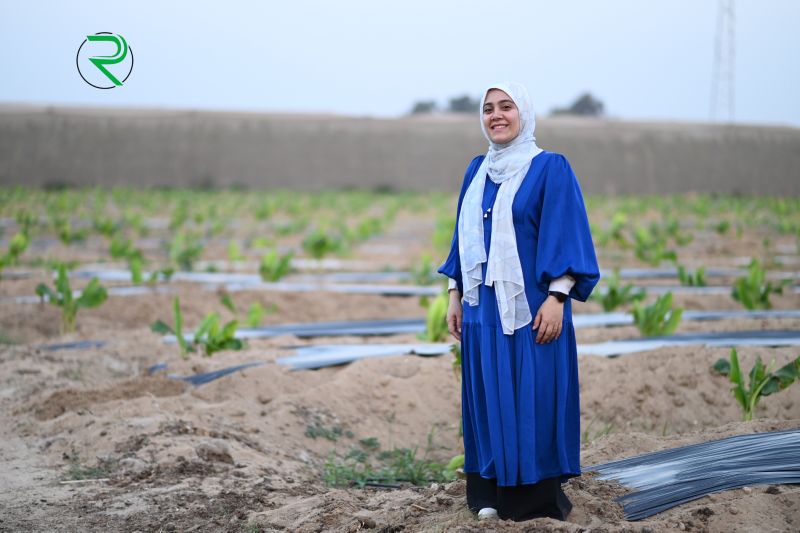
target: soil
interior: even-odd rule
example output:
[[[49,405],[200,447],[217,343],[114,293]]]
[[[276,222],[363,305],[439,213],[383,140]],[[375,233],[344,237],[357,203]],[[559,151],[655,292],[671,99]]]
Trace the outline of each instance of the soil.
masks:
[[[322,476],[332,453],[343,455],[363,439],[376,438],[382,449],[417,448],[417,454],[443,463],[462,451],[459,435],[460,384],[449,357],[402,356],[365,360],[315,371],[292,371],[274,362],[300,344],[416,342],[412,334],[376,338],[338,337],[303,340],[291,336],[251,340],[243,350],[181,358],[175,344],[167,344],[148,328],[156,318],[170,323],[172,298],[179,295],[187,326],[196,326],[207,312],[222,310],[216,290],[192,283],[164,283],[173,293],[111,297],[101,308],[80,310],[76,333],[59,335],[59,314],[54,305],[1,303],[0,328],[13,342],[0,347],[0,531],[482,531],[796,531],[800,525],[800,487],[795,485],[754,486],[705,496],[637,522],[628,522],[615,498],[630,490],[614,482],[598,480],[588,466],[639,454],[741,434],[800,427],[800,385],[762,399],[751,422],[742,422],[727,379],[710,369],[730,349],[701,346],[671,347],[614,358],[580,356],[583,475],[564,485],[575,508],[565,523],[543,518],[524,523],[481,523],[465,508],[464,481],[383,488],[331,487]],[[418,298],[331,293],[322,289],[305,293],[246,290],[232,295],[240,310],[257,301],[274,310],[264,318],[265,324],[342,320],[424,317]],[[390,263],[403,270],[423,247],[411,244],[424,224],[401,215],[391,230],[354,250],[354,258],[376,273]],[[799,319],[732,320],[682,323],[678,332],[800,329]],[[731,266],[759,237],[725,240],[725,252],[693,242],[694,260],[708,266]],[[195,388],[166,376],[195,374],[253,361],[266,362]],[[798,355],[797,348],[740,348],[742,367],[749,369],[757,356],[781,366]],[[740,309],[729,296],[676,295],[676,301],[688,309]],[[578,343],[637,337],[638,331],[633,327],[577,329]],[[2,280],[0,296],[30,295],[45,276],[32,270],[30,276]],[[789,291],[772,299],[776,309],[799,309],[800,296]],[[80,340],[104,341],[97,347],[52,350],[47,345]],[[575,304],[575,313],[599,312],[598,303]],[[150,375],[147,368],[165,362],[167,369]],[[615,266],[603,253],[600,264]],[[642,266],[626,256],[624,265]]]

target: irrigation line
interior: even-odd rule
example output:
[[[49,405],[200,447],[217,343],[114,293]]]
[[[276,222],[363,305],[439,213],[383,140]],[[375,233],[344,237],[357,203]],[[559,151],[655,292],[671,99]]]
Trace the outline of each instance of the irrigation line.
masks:
[[[278,358],[275,363],[290,366],[292,370],[313,369],[339,365],[363,359],[412,354],[424,356],[435,356],[449,353],[452,345],[447,343],[431,343],[427,344],[387,344],[365,345],[361,344],[355,345],[321,345],[300,347],[296,349],[297,355]]]
[[[264,365],[267,362],[261,361],[258,361],[249,363],[237,365],[209,372],[187,376],[182,376],[175,374],[167,374],[167,378],[183,381],[191,384],[195,386],[199,386],[210,382],[220,378],[245,369]],[[147,373],[151,375],[160,370],[166,370],[168,364],[164,363],[158,363],[147,368]]]
[[[284,335],[293,335],[299,338],[309,338],[331,336],[381,336],[424,332],[426,326],[425,319],[399,319],[302,323],[239,329],[236,333],[236,338],[243,339],[269,338]],[[754,319],[779,318],[800,318],[800,310],[773,310],[769,311],[686,311],[682,318],[693,321],[706,321],[741,318]],[[624,313],[600,313],[596,314],[573,314],[573,324],[576,329],[599,327],[611,327],[634,324],[631,315]],[[176,342],[175,336],[169,335],[165,337],[165,342],[172,343]],[[187,333],[184,337],[189,340],[193,339],[193,334]]]
[[[800,428],[782,431],[742,435],[661,451],[588,467],[584,470],[598,472],[601,480],[615,480],[625,486],[637,490],[615,499],[624,506],[626,518],[630,520],[639,520],[673,507],[699,498],[708,494],[751,485],[800,483]]]
[[[800,331],[773,331],[757,330],[752,331],[717,332],[713,333],[695,333],[607,342],[592,344],[578,344],[577,348],[578,354],[603,356],[607,357],[652,350],[668,346],[702,345],[720,347],[749,346],[800,346]]]

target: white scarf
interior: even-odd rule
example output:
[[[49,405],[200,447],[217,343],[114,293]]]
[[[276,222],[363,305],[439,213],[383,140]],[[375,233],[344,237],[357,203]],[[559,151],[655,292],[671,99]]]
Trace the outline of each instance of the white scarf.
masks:
[[[479,110],[482,130],[490,144],[487,154],[464,196],[459,217],[458,232],[459,248],[465,301],[473,306],[479,303],[479,286],[482,281],[482,264],[487,261],[484,240],[482,204],[486,174],[495,183],[501,183],[491,212],[492,224],[485,285],[494,285],[503,331],[507,336],[533,320],[525,294],[523,275],[518,253],[512,214],[512,205],[514,197],[528,171],[532,159],[542,151],[534,142],[535,119],[527,91],[521,84],[510,82],[490,86],[484,93]],[[507,144],[496,144],[491,141],[483,122],[483,108],[487,93],[492,89],[501,89],[516,103],[520,117],[520,133]]]

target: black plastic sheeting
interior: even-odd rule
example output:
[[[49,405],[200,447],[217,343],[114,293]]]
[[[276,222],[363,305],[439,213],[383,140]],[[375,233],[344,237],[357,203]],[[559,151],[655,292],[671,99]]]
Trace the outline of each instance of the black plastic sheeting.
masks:
[[[254,338],[273,337],[283,335],[293,335],[299,338],[308,338],[326,336],[377,336],[407,333],[417,333],[425,330],[425,319],[396,319],[394,320],[347,321],[292,324],[254,328],[242,328],[237,331],[236,338]]]
[[[180,376],[173,374],[167,374],[168,378],[184,381],[193,385],[197,386],[205,384],[220,378],[242,370],[266,364],[265,362],[259,361],[228,367],[214,371],[187,376]],[[148,373],[152,374],[160,370],[164,370],[168,367],[166,363],[159,363],[151,366],[147,369]]]
[[[584,470],[598,472],[601,480],[615,480],[628,488],[638,489],[615,500],[622,504],[627,520],[640,520],[676,506],[702,497],[708,494],[748,486],[767,484],[785,484],[800,483],[800,428],[790,430],[742,435],[643,455],[589,467]]]
[[[345,364],[362,359],[385,357],[411,354],[428,357],[443,355],[450,352],[452,344],[446,343],[426,343],[424,344],[361,344],[357,345],[347,344],[304,346],[294,348],[297,355],[277,358],[276,363],[290,366],[292,370],[314,369]]]
[[[50,351],[54,351],[76,349],[90,349],[103,347],[107,343],[104,341],[85,340],[83,341],[79,341],[59,343],[36,346],[40,349]]]

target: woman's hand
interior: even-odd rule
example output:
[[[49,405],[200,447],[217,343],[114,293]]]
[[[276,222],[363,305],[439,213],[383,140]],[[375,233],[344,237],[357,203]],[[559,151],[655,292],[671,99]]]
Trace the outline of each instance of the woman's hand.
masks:
[[[537,313],[534,319],[532,330],[539,330],[536,339],[537,344],[548,343],[558,338],[562,331],[563,319],[563,308],[564,304],[560,302],[553,296],[548,296],[542,304]]]
[[[446,318],[449,332],[456,340],[460,341],[461,339],[462,316],[463,312],[461,300],[461,296],[458,289],[451,289],[449,292],[449,303]]]

